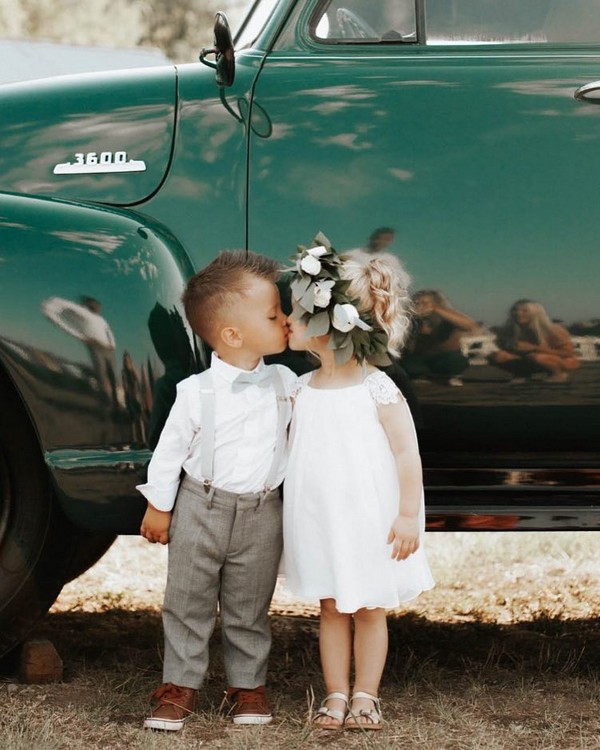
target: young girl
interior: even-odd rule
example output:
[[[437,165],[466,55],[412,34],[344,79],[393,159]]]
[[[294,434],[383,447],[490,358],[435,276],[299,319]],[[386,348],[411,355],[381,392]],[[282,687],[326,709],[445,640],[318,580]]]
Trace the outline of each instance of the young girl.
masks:
[[[291,284],[293,310],[290,322],[289,348],[310,351],[320,359],[320,368],[301,377],[296,390],[289,466],[285,482],[284,527],[286,579],[290,591],[303,598],[321,600],[320,653],[327,694],[315,716],[314,723],[324,729],[381,730],[381,714],[378,690],[387,652],[386,609],[396,607],[434,585],[422,546],[424,515],[422,473],[415,431],[407,403],[391,379],[371,364],[389,362],[386,352],[396,355],[408,328],[407,295],[397,282],[403,272],[396,259],[376,258],[352,259],[337,255],[323,235],[317,236],[322,246],[300,249]],[[352,654],[355,668],[354,690],[349,698]]]

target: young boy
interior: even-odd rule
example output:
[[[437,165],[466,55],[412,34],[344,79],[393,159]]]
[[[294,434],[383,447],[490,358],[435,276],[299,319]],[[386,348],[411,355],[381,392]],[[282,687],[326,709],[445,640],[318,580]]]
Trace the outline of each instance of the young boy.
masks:
[[[219,603],[225,669],[228,682],[226,697],[236,724],[266,724],[272,720],[264,686],[271,640],[268,613],[282,548],[282,511],[280,489],[285,466],[285,435],[291,412],[289,395],[297,378],[286,366],[264,364],[262,357],[285,350],[288,330],[275,281],[278,263],[257,254],[225,251],[190,280],[182,298],[191,329],[213,348],[210,369],[179,382],[175,401],[149,465],[147,483],[138,487],[149,503],[140,531],[149,542],[169,543],[169,564],[163,611],[165,642],[163,685],[152,695],[152,708],[143,725],[149,729],[180,730],[193,711],[197,690],[202,684],[208,664],[208,644]]]

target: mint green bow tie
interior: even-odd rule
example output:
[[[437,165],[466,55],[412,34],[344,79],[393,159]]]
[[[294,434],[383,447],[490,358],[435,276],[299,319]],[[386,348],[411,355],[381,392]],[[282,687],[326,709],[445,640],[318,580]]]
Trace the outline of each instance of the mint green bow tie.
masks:
[[[260,369],[262,370],[251,372],[243,372],[238,375],[232,383],[232,392],[235,393],[240,392],[250,385],[257,385],[260,387],[268,387],[271,382],[271,374],[267,368]]]

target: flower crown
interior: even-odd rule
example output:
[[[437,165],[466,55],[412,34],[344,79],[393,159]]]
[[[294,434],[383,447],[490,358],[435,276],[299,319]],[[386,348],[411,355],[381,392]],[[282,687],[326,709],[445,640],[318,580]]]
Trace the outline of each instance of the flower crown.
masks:
[[[307,326],[306,336],[311,337],[330,335],[329,348],[333,349],[336,365],[344,364],[354,355],[359,362],[366,360],[375,365],[388,365],[391,361],[387,353],[388,340],[387,333],[369,316],[358,313],[357,300],[350,299],[347,293],[351,282],[341,278],[340,271],[345,262],[343,256],[338,255],[326,236],[319,231],[309,248],[299,244],[297,254],[291,258],[296,264],[291,270],[292,278],[290,287],[294,308],[293,315]]]

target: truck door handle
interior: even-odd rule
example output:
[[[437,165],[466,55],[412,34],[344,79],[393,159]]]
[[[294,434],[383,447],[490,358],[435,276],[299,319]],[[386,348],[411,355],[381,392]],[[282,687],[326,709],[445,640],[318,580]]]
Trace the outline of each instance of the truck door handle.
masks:
[[[574,97],[579,101],[595,104],[600,104],[600,81],[596,81],[584,85],[578,88],[574,93]]]

